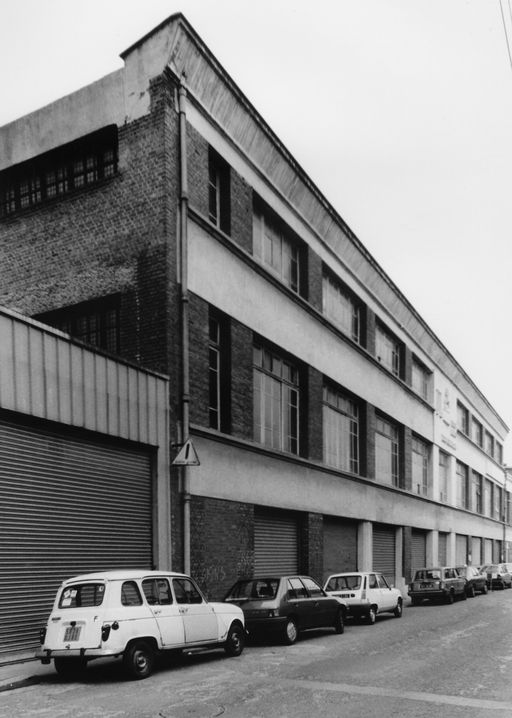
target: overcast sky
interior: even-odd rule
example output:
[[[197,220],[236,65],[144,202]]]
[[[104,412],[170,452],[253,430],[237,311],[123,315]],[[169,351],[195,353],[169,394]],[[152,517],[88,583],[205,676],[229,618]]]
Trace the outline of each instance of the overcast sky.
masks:
[[[502,17],[512,46],[512,0],[464,0],[184,0],[173,2],[166,0],[3,0],[0,15],[0,126],[122,66],[119,54],[173,12],[182,11],[221,63],[355,233],[391,277],[512,429],[511,233],[512,221],[512,72]],[[512,464],[512,442],[506,443],[505,460]]]

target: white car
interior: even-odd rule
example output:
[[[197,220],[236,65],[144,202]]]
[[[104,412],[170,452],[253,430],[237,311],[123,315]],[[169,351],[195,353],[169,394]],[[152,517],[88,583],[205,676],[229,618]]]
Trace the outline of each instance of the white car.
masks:
[[[336,597],[346,605],[348,616],[363,618],[370,624],[375,624],[377,614],[387,612],[393,613],[395,617],[401,617],[403,609],[403,601],[401,593],[398,589],[389,586],[384,576],[377,572],[352,572],[330,575],[325,584],[324,589],[328,594]]]
[[[122,570],[87,574],[71,578],[63,583],[59,589],[46,627],[41,630],[41,645],[35,655],[48,665],[53,657],[56,671],[64,677],[72,677],[85,668],[88,661],[95,658],[122,656],[125,669],[132,678],[141,679],[151,675],[158,651],[222,646],[228,655],[237,656],[241,654],[245,644],[245,628],[243,611],[237,606],[225,603],[211,603],[207,601],[193,580],[184,574],[171,572]]]

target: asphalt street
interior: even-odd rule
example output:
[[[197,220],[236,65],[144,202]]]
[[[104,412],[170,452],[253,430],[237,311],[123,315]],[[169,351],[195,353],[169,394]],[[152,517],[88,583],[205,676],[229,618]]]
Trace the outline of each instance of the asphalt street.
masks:
[[[380,617],[374,626],[349,622],[342,636],[329,631],[304,634],[297,644],[290,647],[268,643],[248,645],[241,658],[227,658],[221,650],[163,661],[153,676],[144,681],[130,682],[124,677],[119,662],[93,662],[80,682],[65,683],[51,670],[36,670],[36,664],[25,664],[25,680],[19,680],[0,692],[0,715],[39,718],[73,717],[186,718],[225,716],[229,718],[299,718],[316,715],[370,718],[374,716],[451,718],[492,716],[512,718],[512,590],[504,590],[449,605],[406,607],[402,618]]]

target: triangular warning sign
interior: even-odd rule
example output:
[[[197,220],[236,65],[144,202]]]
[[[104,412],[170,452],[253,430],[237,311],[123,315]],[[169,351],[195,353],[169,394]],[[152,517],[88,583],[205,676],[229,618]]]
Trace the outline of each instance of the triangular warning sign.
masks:
[[[174,465],[185,465],[196,466],[201,465],[196,451],[191,441],[192,440],[187,440],[180,450],[175,458],[172,463]]]

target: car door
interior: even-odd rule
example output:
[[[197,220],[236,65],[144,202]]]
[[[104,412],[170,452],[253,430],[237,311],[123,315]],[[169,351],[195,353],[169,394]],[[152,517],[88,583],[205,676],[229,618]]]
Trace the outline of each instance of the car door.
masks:
[[[370,604],[375,604],[378,608],[378,610],[383,610],[381,609],[382,599],[382,593],[377,577],[376,573],[369,573],[367,577],[367,598]]]
[[[316,624],[312,623],[314,620],[312,608],[313,602],[300,578],[296,577],[289,577],[287,583],[288,615],[296,614],[300,627],[305,628],[311,627]]]
[[[156,621],[161,638],[163,646],[168,647],[175,645],[183,645],[185,641],[185,637],[183,619],[178,606],[174,600],[171,591],[169,581],[166,577],[145,579],[141,582],[146,601],[149,606]]]
[[[308,593],[311,600],[309,605],[311,626],[326,627],[324,626],[333,625],[335,612],[334,605],[331,598],[326,596],[321,587],[310,577],[300,577]]]
[[[395,608],[397,600],[396,597],[387,582],[384,576],[380,574],[377,574],[377,580],[380,592],[380,596],[379,611],[389,611]]]
[[[217,640],[219,636],[218,619],[213,607],[205,600],[192,579],[186,577],[172,578],[173,590],[182,620],[184,625],[185,643],[191,643]]]

